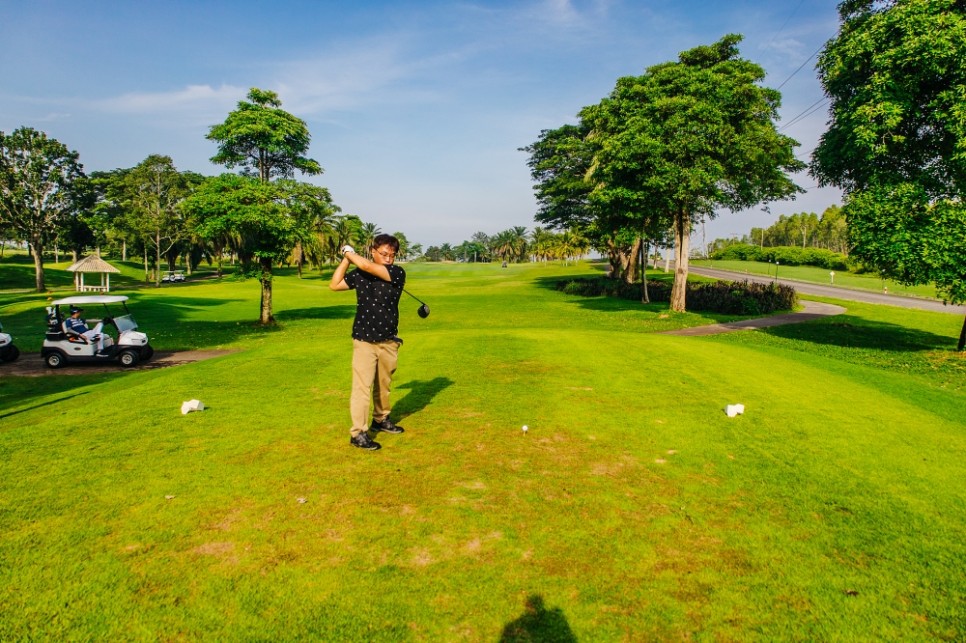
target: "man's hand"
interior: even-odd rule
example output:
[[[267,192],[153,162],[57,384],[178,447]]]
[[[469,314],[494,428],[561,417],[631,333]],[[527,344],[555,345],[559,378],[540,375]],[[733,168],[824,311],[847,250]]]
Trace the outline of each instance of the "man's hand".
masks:
[[[355,253],[355,251],[352,246],[349,245],[345,245],[342,249],[343,255],[350,252]]]

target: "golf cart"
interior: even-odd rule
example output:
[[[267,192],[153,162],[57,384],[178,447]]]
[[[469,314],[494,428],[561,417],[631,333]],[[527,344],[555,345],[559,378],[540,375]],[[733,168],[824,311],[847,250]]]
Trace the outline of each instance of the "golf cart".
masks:
[[[177,283],[184,282],[186,278],[183,271],[178,270],[176,271],[170,271],[165,274],[161,279],[162,283]]]
[[[18,359],[20,352],[18,348],[13,343],[11,335],[2,332],[2,324],[0,324],[0,361],[7,362],[12,362]]]
[[[131,367],[144,360],[150,359],[154,352],[148,341],[147,335],[137,330],[137,324],[126,306],[127,296],[113,295],[82,295],[69,297],[52,302],[47,308],[47,330],[41,354],[47,366],[51,368],[58,368],[70,362],[83,362],[118,361],[122,366]],[[103,350],[98,350],[98,338],[91,339],[70,330],[64,322],[70,315],[70,309],[99,305],[104,309],[104,317],[85,320],[92,329],[98,321],[102,324]],[[121,316],[112,316],[110,305],[119,305],[124,310]]]

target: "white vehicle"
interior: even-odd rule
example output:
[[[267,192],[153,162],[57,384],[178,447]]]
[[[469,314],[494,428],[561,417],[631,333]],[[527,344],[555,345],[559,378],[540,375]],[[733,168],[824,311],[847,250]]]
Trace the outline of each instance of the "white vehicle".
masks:
[[[11,335],[6,333],[0,332],[0,361],[7,362],[12,362],[18,359],[20,352],[18,348],[13,343]],[[2,331],[2,324],[0,324],[0,331]]]
[[[177,270],[179,271],[170,271],[165,274],[160,280],[164,283],[175,283],[184,282],[186,279],[185,275],[183,271]]]
[[[52,302],[47,308],[48,327],[41,354],[47,366],[51,368],[58,368],[72,362],[92,362],[116,360],[126,367],[133,367],[141,361],[150,359],[154,352],[149,343],[147,335],[137,330],[137,324],[126,306],[127,296],[113,295],[82,295],[69,297]],[[105,314],[99,319],[85,316],[86,324],[92,329],[99,321],[102,325],[103,350],[98,351],[98,339],[89,339],[68,329],[64,322],[70,315],[70,307],[84,308],[86,306],[92,307],[84,312],[89,315],[94,312],[94,306],[101,307]],[[119,305],[123,310],[122,316],[111,315],[111,305]]]

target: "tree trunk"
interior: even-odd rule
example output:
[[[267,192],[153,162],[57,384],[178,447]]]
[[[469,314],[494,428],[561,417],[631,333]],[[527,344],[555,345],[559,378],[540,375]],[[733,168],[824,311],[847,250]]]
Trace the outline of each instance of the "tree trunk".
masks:
[[[35,283],[36,291],[40,293],[45,292],[45,277],[43,263],[43,242],[39,235],[32,237],[30,244],[30,248],[34,258],[35,276]]]
[[[624,277],[626,283],[631,284],[636,280],[639,262],[639,256],[641,245],[641,238],[636,238],[628,256],[627,268]]]
[[[145,244],[143,252],[144,277],[145,283],[149,283],[150,281],[149,267],[148,258],[148,252],[146,242]]]
[[[964,322],[959,339],[957,347],[957,350],[961,352],[966,348],[966,318],[964,318]]]
[[[122,240],[122,261],[126,262],[127,260],[127,245],[126,240]]]
[[[272,264],[271,259],[264,258],[260,260],[262,270],[260,278],[261,288],[260,317],[260,324],[265,325],[270,325],[274,323],[274,318],[272,314]]]
[[[160,240],[160,229],[156,229],[155,244],[156,255],[155,260],[155,283],[156,287],[160,288],[161,279],[160,272],[161,261]]]
[[[649,249],[649,245],[646,241],[641,244],[641,271],[642,293],[642,303],[650,303],[649,297],[646,272],[647,268],[647,254]]]
[[[686,213],[678,212],[675,216],[674,234],[675,238],[675,275],[671,293],[670,310],[677,312],[686,312],[686,291],[688,272],[690,225],[690,219]]]

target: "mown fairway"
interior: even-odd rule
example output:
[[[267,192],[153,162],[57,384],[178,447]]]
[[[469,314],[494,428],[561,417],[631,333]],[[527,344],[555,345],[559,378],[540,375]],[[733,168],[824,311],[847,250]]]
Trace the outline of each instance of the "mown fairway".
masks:
[[[277,330],[256,329],[258,283],[225,279],[130,292],[135,315],[158,349],[230,348],[238,351],[217,359],[158,370],[0,380],[0,640],[513,640],[638,640],[695,638],[711,640],[962,640],[966,632],[966,360],[951,351],[962,321],[958,316],[849,304],[849,314],[799,326],[700,338],[659,335],[658,331],[713,321],[697,315],[667,315],[665,306],[565,296],[550,287],[559,276],[598,273],[600,266],[408,265],[409,289],[433,308],[428,320],[416,316],[417,302],[404,296],[394,415],[407,433],[380,436],[381,452],[361,452],[348,446],[349,338],[355,295],[327,291],[327,275],[280,276],[275,283]],[[0,318],[25,352],[40,350],[43,296],[0,292]],[[210,409],[181,416],[180,404],[198,398]],[[745,415],[728,419],[724,406],[744,403]]]

